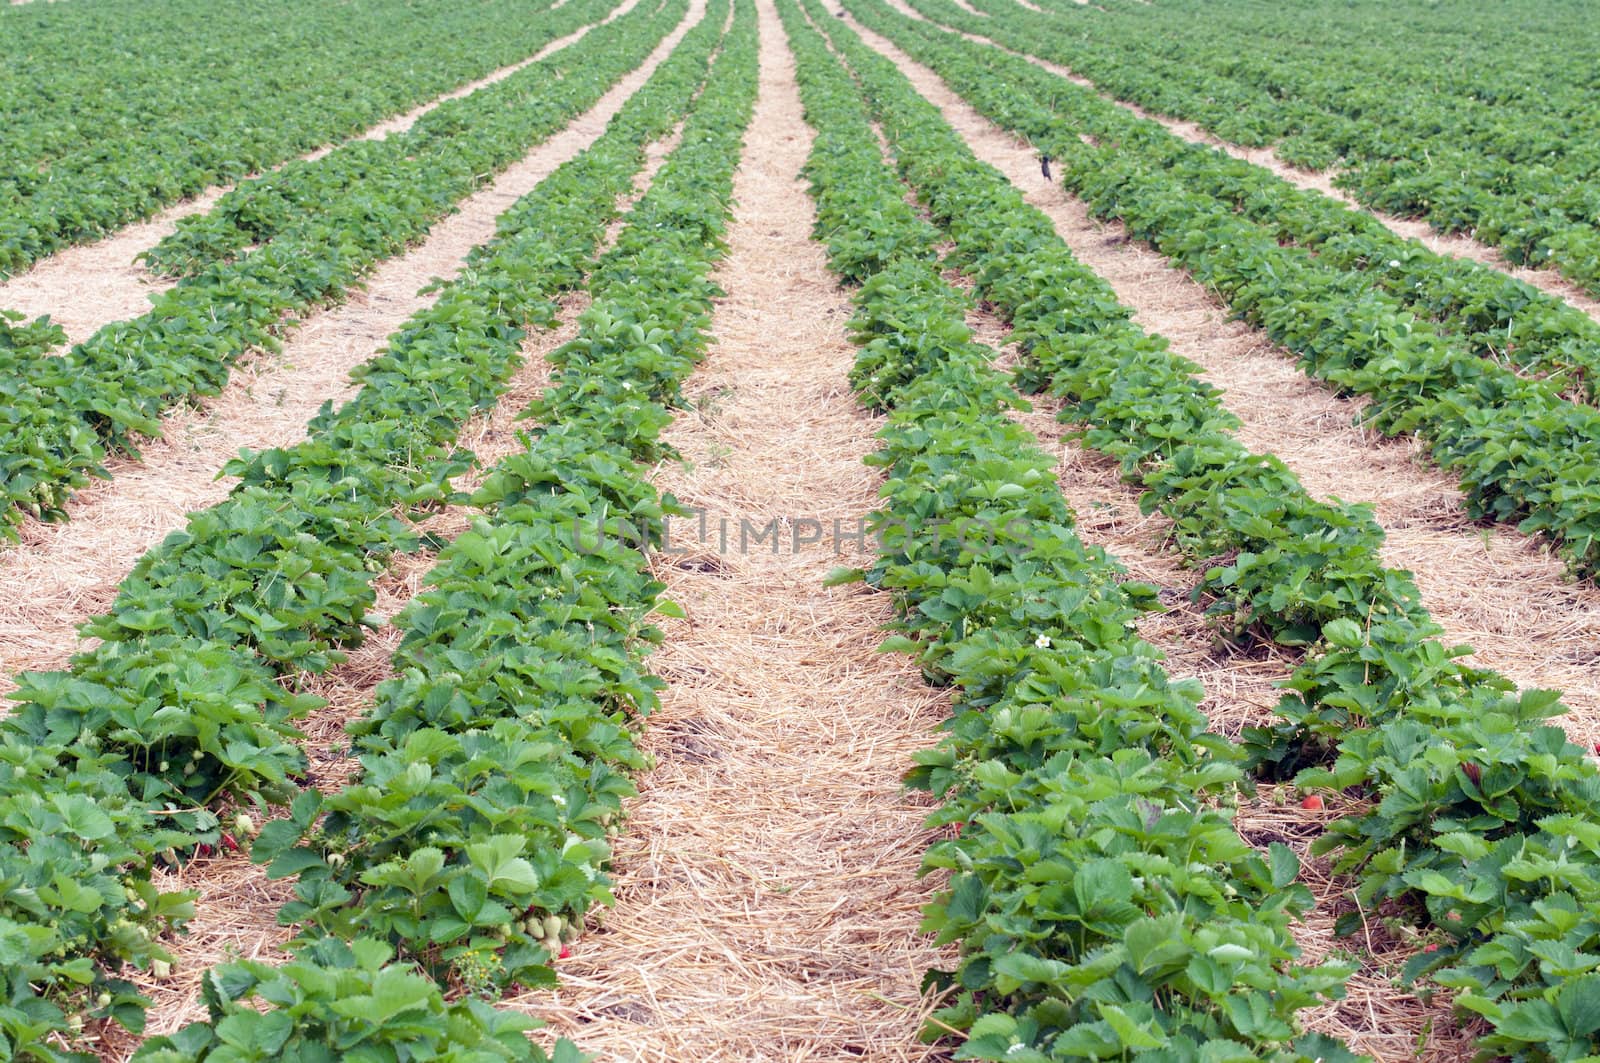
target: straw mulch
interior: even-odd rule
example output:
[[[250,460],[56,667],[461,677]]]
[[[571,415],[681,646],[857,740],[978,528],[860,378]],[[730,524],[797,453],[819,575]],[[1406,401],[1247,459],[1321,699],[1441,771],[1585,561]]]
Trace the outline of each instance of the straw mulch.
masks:
[[[658,485],[709,514],[705,539],[693,519],[674,522],[675,555],[658,555],[657,569],[690,619],[671,623],[653,666],[670,683],[662,710],[647,723],[644,741],[660,763],[644,777],[616,858],[617,905],[573,947],[557,991],[528,994],[519,1002],[606,1060],[938,1059],[915,1035],[930,1004],[920,994],[920,976],[941,959],[917,930],[921,907],[937,884],[917,880],[927,807],[899,784],[912,752],[930,743],[944,704],[905,659],[873,652],[890,611],[883,597],[858,587],[824,590],[820,580],[833,565],[867,563],[859,544],[793,546],[794,519],[852,523],[873,506],[879,479],[859,462],[872,447],[873,422],[856,409],[844,376],[854,354],[842,338],[849,307],[808,236],[813,215],[796,175],[809,147],[784,41],[770,5],[762,4],[763,87],[736,188],[738,208],[720,281],[729,293],[715,316],[716,348],[689,385],[689,403],[669,436],[689,463],[662,468]],[[787,539],[775,555],[766,542],[739,552],[740,519],[759,527],[776,517]],[[730,546],[720,548],[722,520],[729,520]]]
[[[0,306],[19,311],[31,318],[47,315],[65,330],[70,342],[82,342],[108,323],[138,317],[149,309],[149,298],[173,287],[175,281],[152,275],[133,259],[174,232],[182,219],[208,211],[232,186],[209,189],[195,198],[175,204],[147,220],[126,227],[94,243],[70,246],[34,264],[30,269],[0,283]]]

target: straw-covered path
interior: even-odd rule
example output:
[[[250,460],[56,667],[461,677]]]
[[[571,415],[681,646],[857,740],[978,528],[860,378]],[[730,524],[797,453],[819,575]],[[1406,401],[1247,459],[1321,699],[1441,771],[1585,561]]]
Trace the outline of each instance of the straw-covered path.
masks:
[[[860,462],[874,447],[875,422],[856,406],[845,378],[854,353],[843,337],[850,306],[810,235],[813,213],[798,174],[810,147],[790,58],[771,0],[761,7],[761,89],[736,184],[730,251],[717,278],[727,292],[714,317],[715,347],[688,385],[689,402],[668,436],[687,461],[661,468],[657,486],[707,514],[704,540],[697,519],[674,521],[672,549],[688,552],[658,558],[659,574],[689,619],[671,622],[652,666],[669,683],[663,708],[647,723],[645,745],[659,765],[644,776],[615,860],[617,906],[572,947],[558,991],[527,994],[520,1002],[605,1060],[922,1060],[944,1055],[916,1040],[925,1008],[919,980],[938,957],[916,927],[935,882],[918,880],[927,808],[900,784],[912,751],[930,743],[944,706],[906,657],[876,654],[889,603],[860,585],[828,591],[821,584],[830,567],[867,563],[858,542],[835,551],[833,520],[848,530],[873,506],[880,479]],[[768,540],[740,545],[740,528],[762,529],[775,519],[781,538],[775,554]],[[816,533],[808,518],[827,530],[824,542],[794,544]]]

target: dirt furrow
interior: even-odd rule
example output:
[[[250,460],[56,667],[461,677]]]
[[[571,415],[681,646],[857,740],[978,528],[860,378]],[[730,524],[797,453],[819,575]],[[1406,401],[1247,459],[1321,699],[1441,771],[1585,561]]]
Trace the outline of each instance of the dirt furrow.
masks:
[[[1372,502],[1388,537],[1384,552],[1386,563],[1413,571],[1427,605],[1452,640],[1473,644],[1478,662],[1499,670],[1523,686],[1561,688],[1574,712],[1563,720],[1576,741],[1588,746],[1600,735],[1600,588],[1572,580],[1546,544],[1508,528],[1482,525],[1468,519],[1455,478],[1426,462],[1426,450],[1416,439],[1387,440],[1353,424],[1361,404],[1336,396],[1305,376],[1290,353],[1271,344],[1259,331],[1229,318],[1215,297],[1153,251],[1128,239],[1122,226],[1090,219],[1085,205],[1042,178],[1029,147],[994,126],[959,99],[931,71],[916,64],[882,38],[872,36],[874,46],[891,55],[983,159],[1001,170],[1051,220],[1076,257],[1107,280],[1144,329],[1167,337],[1175,352],[1201,365],[1208,380],[1225,390],[1224,403],[1244,422],[1239,438],[1255,451],[1275,453],[1294,469],[1314,495]]]
[[[174,232],[182,219],[209,211],[234,185],[213,187],[196,197],[173,206],[147,220],[129,226],[94,243],[71,246],[34,264],[30,269],[0,284],[0,309],[18,310],[31,318],[47,314],[65,330],[71,343],[84,341],[107,324],[143,315],[152,297],[175,286],[176,280],[152,274],[134,259]],[[535,54],[376,125],[349,140],[378,140],[409,129],[417,120],[446,101],[456,99],[497,82],[553,52],[573,44],[594,27],[590,26],[547,44]],[[341,143],[332,143],[299,157],[301,161],[315,161],[337,149]],[[623,15],[641,0],[624,0],[598,26]]]
[[[258,449],[292,444],[304,436],[307,423],[325,401],[342,402],[355,392],[348,379],[349,370],[374,356],[386,337],[433,298],[418,293],[431,277],[454,277],[470,249],[494,236],[496,216],[598,137],[606,124],[704,12],[699,1],[643,65],[606,94],[597,105],[461,204],[460,211],[434,226],[425,242],[377,269],[365,289],[335,309],[313,315],[287,339],[279,356],[258,358],[236,371],[231,384],[202,410],[181,410],[165,419],[162,437],[146,446],[143,462],[120,460],[111,464],[114,480],[90,485],[69,505],[70,521],[59,525],[27,524],[22,544],[0,552],[0,695],[11,688],[11,675],[18,670],[59,668],[78,647],[76,626],[110,604],[120,581],[138,557],[183,523],[184,513],[220,501],[232,484],[217,478],[217,470],[242,447]]]
[[[1440,234],[1423,220],[1405,218],[1369,208],[1333,184],[1338,171],[1307,171],[1282,160],[1271,147],[1248,148],[1219,138],[1195,122],[1161,115],[1100,90],[1095,83],[1062,64],[1014,51],[983,35],[961,32],[964,38],[983,43],[1021,57],[1101,96],[1138,116],[1159,123],[1182,139],[1215,147],[1233,157],[1261,167],[1301,189],[1319,192],[1373,217],[1398,236],[1416,240],[1435,254],[1474,261],[1509,275],[1557,299],[1563,300],[1600,322],[1600,300],[1555,270],[1524,267],[1509,261],[1500,250],[1460,234]],[[885,0],[892,8],[910,17],[924,19],[906,0]],[[1017,2],[1038,11],[1031,3]]]
[[[890,609],[887,598],[856,587],[828,590],[820,582],[835,564],[866,564],[865,543],[834,541],[833,520],[849,531],[874,504],[879,478],[860,464],[876,426],[853,402],[845,376],[854,354],[842,331],[851,310],[809,234],[813,216],[798,173],[810,144],[781,30],[770,2],[761,4],[761,90],[736,187],[736,214],[719,280],[728,292],[713,319],[717,345],[688,386],[689,403],[668,435],[688,461],[661,469],[658,485],[706,515],[703,536],[695,517],[674,521],[672,553],[657,556],[659,571],[689,619],[671,622],[652,666],[669,682],[662,709],[646,724],[645,743],[659,763],[643,780],[616,857],[617,906],[572,947],[559,991],[527,994],[520,1002],[606,1060],[926,1059],[938,1056],[915,1039],[924,1008],[918,981],[937,956],[916,928],[933,884],[917,881],[927,808],[899,783],[912,751],[929,744],[944,705],[905,658],[874,653]],[[773,521],[780,541],[747,541]]]

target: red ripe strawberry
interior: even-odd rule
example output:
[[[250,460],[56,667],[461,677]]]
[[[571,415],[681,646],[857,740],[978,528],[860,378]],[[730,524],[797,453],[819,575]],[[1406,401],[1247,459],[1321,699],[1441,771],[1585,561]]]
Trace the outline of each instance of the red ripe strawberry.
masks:
[[[958,822],[953,824],[955,837],[959,838],[961,835],[965,826],[965,822]]]
[[[197,846],[195,854],[197,858],[207,858],[213,855],[215,851],[211,845],[201,843]]]
[[[560,948],[559,959],[566,959],[570,957],[571,953],[570,948],[564,945]]]
[[[1305,798],[1300,804],[1303,809],[1316,811],[1323,809],[1324,805],[1323,800],[1320,795],[1313,794]]]
[[[240,847],[235,839],[231,834],[225,832],[221,834],[221,843],[229,852],[238,852]]]
[[[1423,952],[1430,953],[1438,951],[1439,945],[1436,943],[1430,943],[1423,947]]]
[[[1462,765],[1462,770],[1469,780],[1470,779],[1475,786],[1480,783],[1481,775],[1481,768],[1475,763],[1471,762],[1467,762]]]
[[[1594,745],[1595,754],[1600,755],[1600,742],[1596,742]]]

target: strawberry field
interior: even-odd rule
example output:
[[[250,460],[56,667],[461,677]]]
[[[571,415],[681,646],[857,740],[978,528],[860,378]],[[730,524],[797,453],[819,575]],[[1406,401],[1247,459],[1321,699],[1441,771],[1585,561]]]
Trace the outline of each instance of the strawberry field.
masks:
[[[0,12],[0,1061],[723,1060],[1579,1061],[1600,1056],[1600,330],[1590,167],[1592,28],[1581,5],[1198,5],[1185,0],[475,0],[471,4],[26,0]]]

